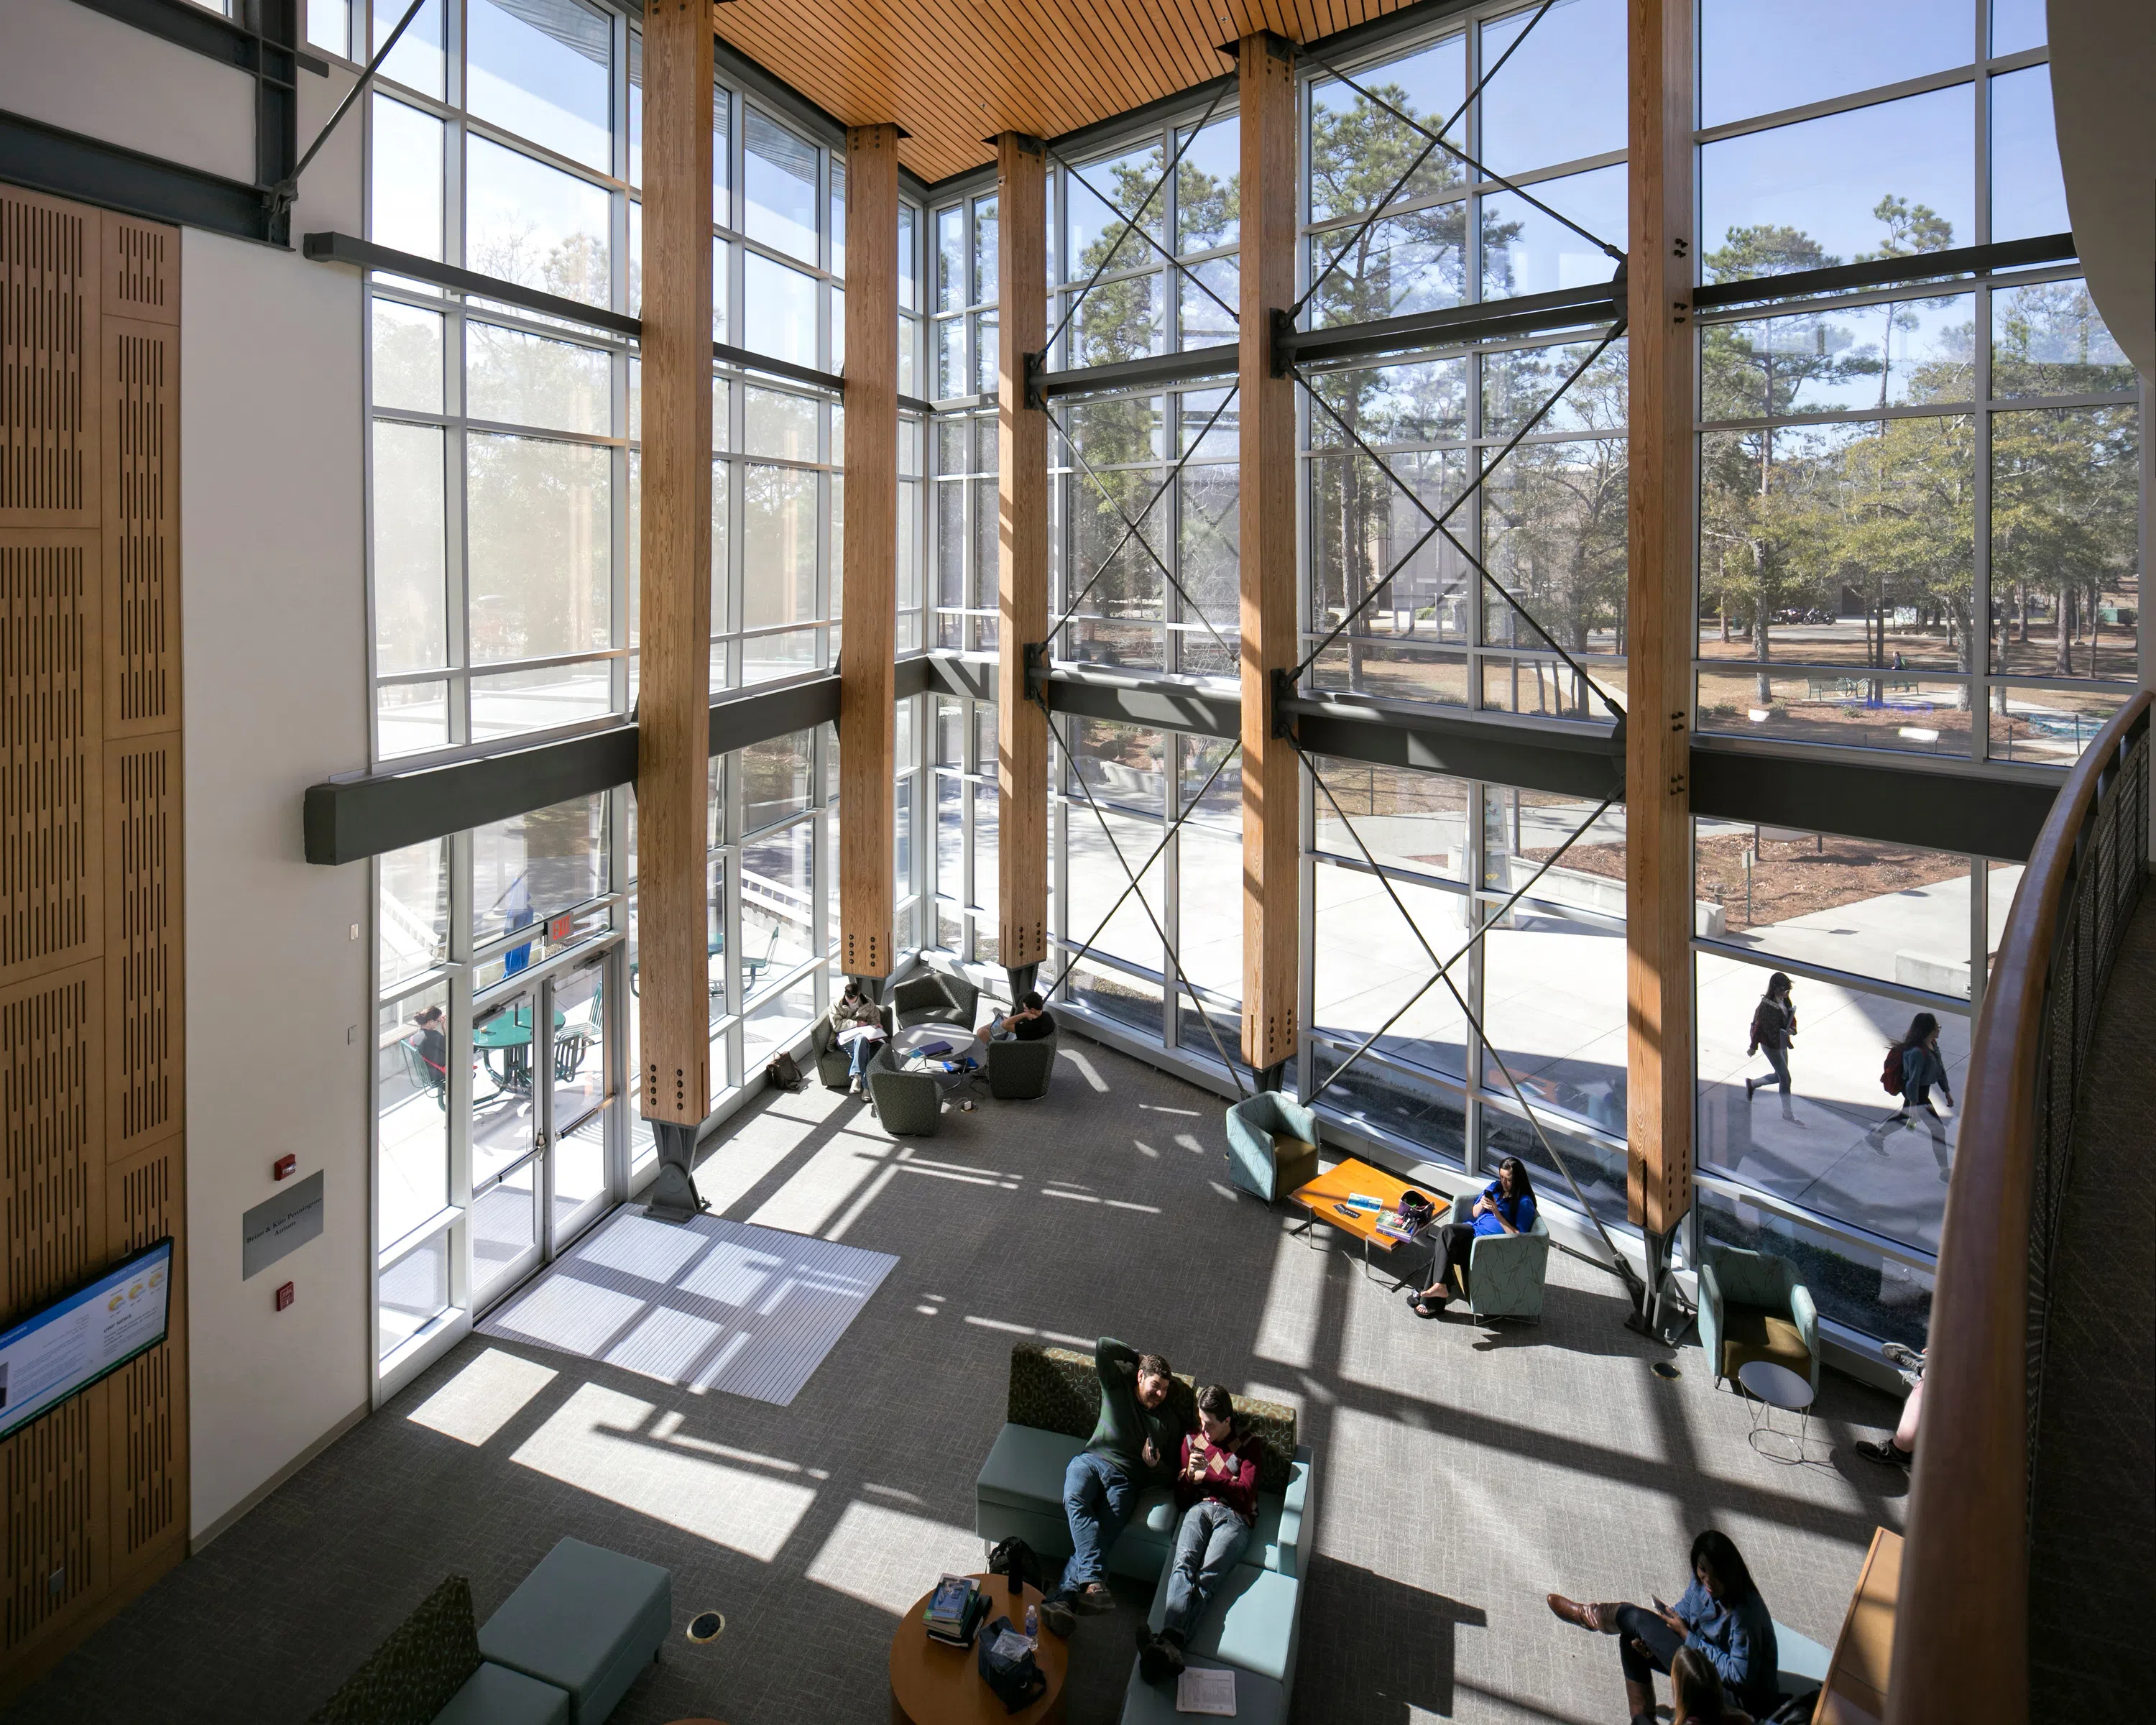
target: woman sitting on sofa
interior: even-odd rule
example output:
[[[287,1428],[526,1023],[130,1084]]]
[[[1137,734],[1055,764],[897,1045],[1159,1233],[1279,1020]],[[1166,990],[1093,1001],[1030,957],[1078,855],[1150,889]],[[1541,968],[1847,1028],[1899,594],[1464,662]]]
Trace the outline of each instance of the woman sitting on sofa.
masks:
[[[1430,1282],[1423,1290],[1409,1291],[1409,1301],[1418,1316],[1435,1318],[1452,1297],[1448,1281],[1454,1267],[1467,1266],[1474,1240],[1478,1235],[1518,1235],[1533,1230],[1537,1205],[1529,1175],[1518,1158],[1508,1156],[1501,1163],[1497,1178],[1487,1184],[1474,1206],[1471,1223],[1444,1223],[1440,1228]]]

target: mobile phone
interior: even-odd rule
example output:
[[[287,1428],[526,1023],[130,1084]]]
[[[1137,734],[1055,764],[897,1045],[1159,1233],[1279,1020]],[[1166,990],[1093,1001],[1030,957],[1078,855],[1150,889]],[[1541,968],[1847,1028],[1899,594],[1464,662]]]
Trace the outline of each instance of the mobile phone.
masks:
[[[1650,1596],[1654,1607],[1658,1614],[1666,1617],[1671,1615],[1671,1609],[1657,1596]]]

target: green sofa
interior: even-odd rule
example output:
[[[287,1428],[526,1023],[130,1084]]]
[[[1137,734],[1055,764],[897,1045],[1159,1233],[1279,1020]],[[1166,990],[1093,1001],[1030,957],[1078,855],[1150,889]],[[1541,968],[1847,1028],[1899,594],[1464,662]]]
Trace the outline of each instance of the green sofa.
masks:
[[[1238,1396],[1235,1405],[1260,1445],[1260,1461],[1257,1522],[1235,1574],[1209,1606],[1188,1649],[1193,1662],[1229,1665],[1238,1671],[1239,1718],[1285,1721],[1299,1642],[1301,1593],[1314,1536],[1313,1457],[1309,1446],[1297,1444],[1296,1410],[1279,1404]],[[1062,1499],[1064,1471],[1091,1436],[1098,1414],[1100,1390],[1090,1353],[1024,1341],[1012,1347],[1006,1421],[977,1478],[976,1527],[983,1542],[1022,1538],[1050,1569],[1072,1550]],[[1106,1553],[1111,1573],[1157,1583],[1150,1621],[1158,1628],[1164,1610],[1167,1576],[1178,1522],[1170,1488],[1155,1486],[1142,1492],[1129,1523]],[[1125,1724],[1175,1717],[1173,1686],[1147,1686],[1133,1667],[1123,1716]],[[1194,1380],[1179,1375],[1169,1405],[1176,1422],[1187,1430],[1196,1426]]]

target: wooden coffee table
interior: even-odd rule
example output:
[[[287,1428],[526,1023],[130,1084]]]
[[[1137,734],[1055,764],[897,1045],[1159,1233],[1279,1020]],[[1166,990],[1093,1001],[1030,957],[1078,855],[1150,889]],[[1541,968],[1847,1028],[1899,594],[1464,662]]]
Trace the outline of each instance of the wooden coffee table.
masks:
[[[1065,1717],[1064,1686],[1067,1667],[1067,1645],[1044,1628],[1039,1635],[1034,1660],[1048,1681],[1047,1690],[1034,1705],[1010,1714],[978,1672],[978,1643],[963,1650],[930,1639],[921,1615],[931,1594],[926,1594],[908,1608],[892,1640],[888,1666],[892,1725],[1060,1725]],[[1022,1633],[1026,1608],[1041,1604],[1041,1592],[1028,1585],[1019,1596],[1009,1593],[1007,1578],[976,1574],[973,1579],[989,1597],[991,1608],[983,1622],[981,1634],[1000,1615]]]
[[[1312,1224],[1321,1221],[1362,1241],[1366,1275],[1372,1271],[1372,1247],[1388,1254],[1389,1266],[1399,1263],[1394,1255],[1410,1242],[1397,1240],[1378,1232],[1375,1224],[1380,1218],[1396,1214],[1399,1199],[1408,1191],[1422,1189],[1359,1160],[1349,1158],[1287,1195],[1289,1202],[1306,1209],[1306,1219],[1298,1230],[1317,1247]],[[1378,1199],[1383,1208],[1375,1212],[1351,1209],[1345,1202],[1351,1194]],[[1406,1278],[1395,1271],[1394,1286],[1406,1286]]]

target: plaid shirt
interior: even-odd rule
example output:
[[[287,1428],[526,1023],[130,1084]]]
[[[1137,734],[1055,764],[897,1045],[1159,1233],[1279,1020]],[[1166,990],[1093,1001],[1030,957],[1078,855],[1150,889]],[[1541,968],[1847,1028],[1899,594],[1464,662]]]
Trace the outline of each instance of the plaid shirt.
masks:
[[[1218,1499],[1236,1512],[1246,1524],[1254,1524],[1259,1468],[1254,1442],[1241,1433],[1232,1433],[1226,1445],[1212,1444],[1201,1430],[1183,1435],[1175,1492],[1179,1512],[1206,1498]],[[1194,1462],[1202,1469],[1202,1478],[1195,1482],[1190,1477]]]

